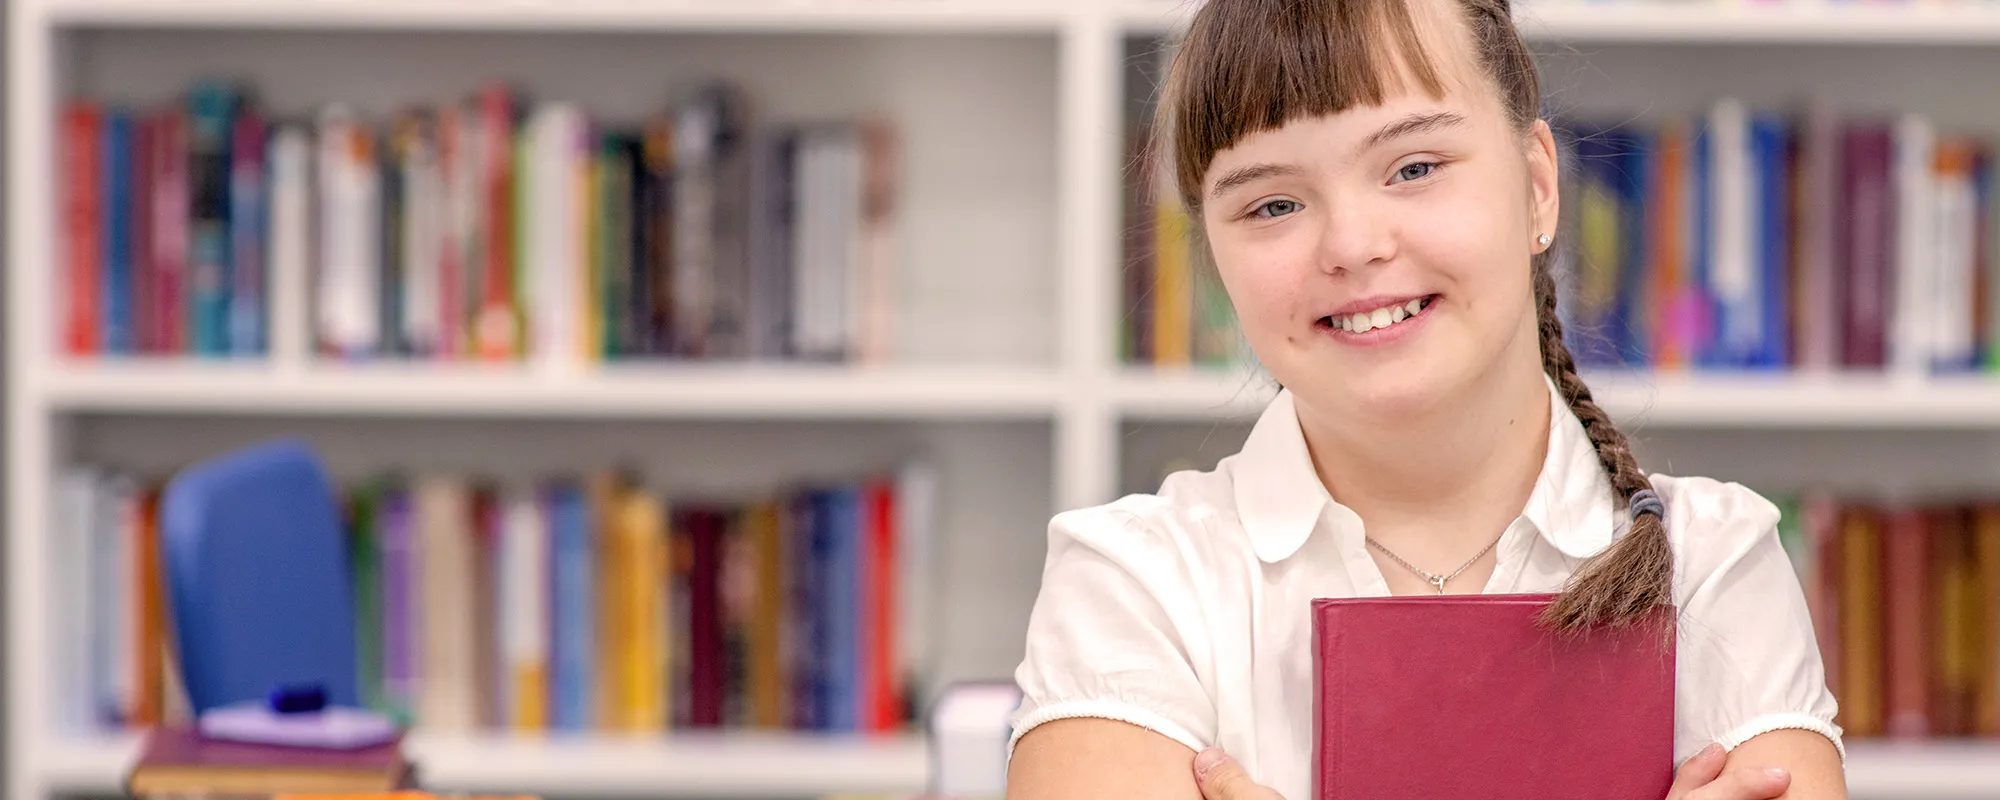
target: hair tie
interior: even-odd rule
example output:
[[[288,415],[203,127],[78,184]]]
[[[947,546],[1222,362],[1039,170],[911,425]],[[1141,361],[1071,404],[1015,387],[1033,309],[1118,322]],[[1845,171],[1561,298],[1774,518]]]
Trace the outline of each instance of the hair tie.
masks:
[[[1650,513],[1664,521],[1664,503],[1652,489],[1645,489],[1634,493],[1628,500],[1628,509],[1631,517],[1635,522],[1639,515]]]

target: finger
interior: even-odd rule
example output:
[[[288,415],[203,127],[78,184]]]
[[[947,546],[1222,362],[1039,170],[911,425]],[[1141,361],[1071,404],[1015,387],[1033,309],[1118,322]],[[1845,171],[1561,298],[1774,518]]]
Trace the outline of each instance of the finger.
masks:
[[[1770,800],[1782,796],[1789,787],[1790,779],[1786,770],[1771,768],[1740,768],[1728,770],[1715,781],[1688,794],[1689,800]]]
[[[1724,748],[1719,745],[1711,744],[1684,763],[1677,772],[1668,796],[1668,800],[1681,800],[1694,791],[1714,781],[1721,773],[1726,761]]]
[[[1220,748],[1210,747],[1197,754],[1194,764],[1195,777],[1205,800],[1283,800],[1272,790],[1255,783],[1235,760],[1229,757]]]

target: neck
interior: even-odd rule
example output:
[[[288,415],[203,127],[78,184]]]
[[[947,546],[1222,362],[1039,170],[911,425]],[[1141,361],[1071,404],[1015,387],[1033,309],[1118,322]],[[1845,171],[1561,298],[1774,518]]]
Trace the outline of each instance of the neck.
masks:
[[[1465,390],[1463,397],[1446,399],[1415,415],[1401,412],[1380,419],[1318,412],[1300,403],[1298,415],[1316,470],[1334,499],[1354,510],[1380,540],[1421,537],[1451,548],[1459,539],[1482,546],[1523,508],[1546,459],[1551,399],[1538,364],[1536,369],[1500,368]]]

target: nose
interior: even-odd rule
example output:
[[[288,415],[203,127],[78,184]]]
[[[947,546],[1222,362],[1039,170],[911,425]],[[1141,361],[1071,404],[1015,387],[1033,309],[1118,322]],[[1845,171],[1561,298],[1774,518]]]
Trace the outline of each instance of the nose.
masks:
[[[1333,274],[1343,271],[1356,271],[1379,266],[1396,256],[1398,235],[1395,223],[1386,217],[1382,204],[1359,201],[1325,203],[1331,209],[1326,212],[1319,242],[1318,259],[1322,271]]]

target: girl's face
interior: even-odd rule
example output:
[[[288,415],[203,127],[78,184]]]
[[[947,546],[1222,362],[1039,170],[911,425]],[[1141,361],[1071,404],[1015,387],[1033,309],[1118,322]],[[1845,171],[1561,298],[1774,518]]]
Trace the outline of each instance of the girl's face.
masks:
[[[1424,412],[1466,395],[1503,370],[1542,368],[1530,260],[1557,219],[1554,147],[1544,122],[1525,137],[1511,126],[1497,90],[1476,73],[1469,52],[1436,57],[1451,89],[1440,99],[1421,92],[1391,91],[1380,106],[1361,106],[1250,135],[1213,158],[1202,184],[1202,218],[1219,271],[1247,338],[1261,363],[1304,404],[1332,414],[1371,417]],[[1443,43],[1465,34],[1433,30],[1424,38]]]

